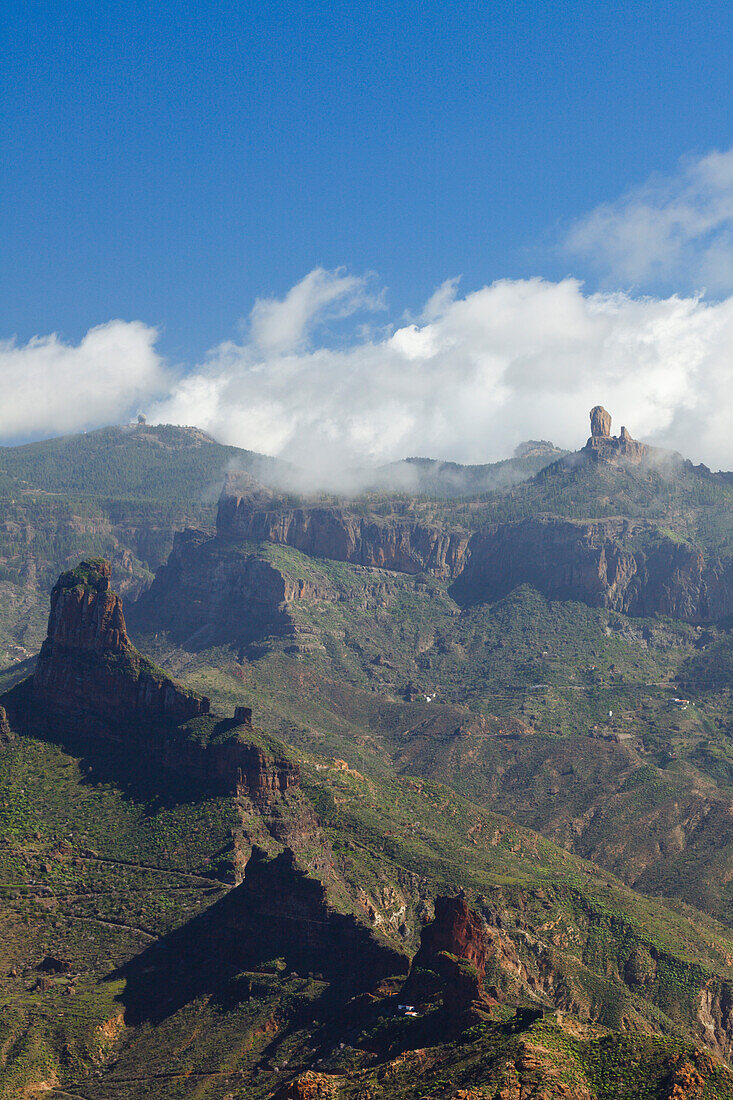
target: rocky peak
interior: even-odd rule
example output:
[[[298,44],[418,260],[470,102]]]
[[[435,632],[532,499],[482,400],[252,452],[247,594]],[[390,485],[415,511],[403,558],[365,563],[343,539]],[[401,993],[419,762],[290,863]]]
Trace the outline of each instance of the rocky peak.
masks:
[[[49,719],[56,722],[72,719],[83,727],[104,733],[112,728],[142,722],[182,723],[209,713],[209,700],[178,685],[138,653],[128,638],[120,597],[111,590],[111,566],[105,559],[90,559],[60,576],[52,592],[47,636],[42,646],[32,682],[33,695]]]
[[[209,700],[172,680],[136,649],[127,635],[121,598],[111,590],[111,570],[108,561],[97,559],[81,562],[77,568],[61,575],[52,592],[48,631],[33,676],[4,695],[0,707],[0,740],[11,736],[8,718],[38,733],[71,738],[89,745],[107,741],[123,746],[132,762],[158,766],[222,793],[240,795],[263,808],[299,785],[299,768],[270,741],[253,728],[251,707],[239,705],[230,719],[210,714]]]
[[[564,453],[549,440],[527,440],[518,444],[515,448],[513,457],[517,459],[561,455]]]
[[[82,561],[75,569],[61,574],[51,593],[51,606],[45,647],[47,651],[55,646],[74,647],[100,652],[105,651],[119,653],[132,646],[127,635],[121,598],[111,590],[111,566],[104,558]]]
[[[590,413],[591,427],[591,437],[609,438],[612,420],[611,416],[603,406],[598,405],[593,408]]]
[[[440,1000],[450,1020],[466,1022],[466,1015],[487,1000],[483,985],[487,959],[487,938],[484,924],[479,914],[470,908],[462,892],[455,897],[438,896],[435,901],[435,920],[422,930],[420,947],[412,962],[410,973],[402,991],[402,999],[425,1005]]]
[[[651,448],[634,440],[625,426],[622,426],[618,437],[610,435],[612,419],[606,409],[599,405],[590,410],[591,435],[581,453],[593,460],[613,464],[622,460],[639,463],[651,453]]]

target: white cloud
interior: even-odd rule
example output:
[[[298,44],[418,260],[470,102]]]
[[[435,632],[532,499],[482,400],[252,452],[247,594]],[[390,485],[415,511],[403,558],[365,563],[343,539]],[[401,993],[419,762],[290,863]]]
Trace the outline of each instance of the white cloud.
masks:
[[[155,349],[156,331],[140,323],[111,322],[91,330],[77,346],[53,336],[34,339],[24,346],[0,344],[0,378],[3,384],[0,433],[5,440],[70,432],[122,420],[142,407],[151,420],[201,426],[221,441],[283,457],[331,475],[350,466],[420,455],[479,463],[506,457],[523,438],[549,438],[570,449],[582,445],[588,433],[588,409],[601,402],[613,413],[615,431],[624,423],[632,434],[722,468],[733,469],[730,425],[733,421],[733,297],[710,303],[697,297],[637,298],[623,294],[585,293],[579,281],[503,280],[461,297],[454,279],[436,291],[417,321],[367,336],[353,317],[351,336],[334,349],[316,341],[318,321],[374,304],[379,298],[359,279],[319,270],[278,302],[256,307],[249,337],[242,343],[227,342],[212,350],[204,362],[180,377],[169,372]]]
[[[564,245],[571,254],[581,257],[614,283],[628,285],[685,287],[691,290],[705,289],[713,293],[729,293],[733,288],[733,153],[733,149],[723,152],[715,151],[697,159],[686,159],[672,177],[656,177],[614,202],[599,206],[573,224]]]
[[[141,323],[115,320],[91,329],[78,345],[66,344],[56,334],[32,338],[25,346],[9,341],[0,342],[0,382],[2,389],[0,408],[0,434],[7,441],[24,437],[61,434],[120,420],[170,389],[173,379],[155,350],[156,330]]]
[[[283,299],[269,298],[257,300],[250,314],[250,341],[264,353],[280,354],[295,350],[305,343],[316,321],[343,318],[363,309],[373,310],[383,308],[382,295],[370,291],[371,276],[353,276],[345,274],[343,270],[328,271],[322,268],[316,268],[290,290]]]
[[[634,436],[646,438],[714,465],[733,468],[733,448],[727,427],[733,419],[730,354],[733,343],[733,298],[710,304],[698,298],[636,298],[622,294],[585,294],[580,282],[506,279],[459,298],[452,280],[432,297],[419,323],[406,325],[377,339],[355,336],[348,346],[337,349],[302,345],[286,354],[263,349],[261,342],[221,345],[152,412],[159,420],[198,424],[220,440],[333,472],[365,461],[380,462],[417,454],[477,463],[507,456],[522,438],[549,438],[568,447],[582,445],[588,432],[588,410],[599,401],[612,411],[616,430],[624,423]],[[311,331],[315,315],[301,315],[300,332]]]

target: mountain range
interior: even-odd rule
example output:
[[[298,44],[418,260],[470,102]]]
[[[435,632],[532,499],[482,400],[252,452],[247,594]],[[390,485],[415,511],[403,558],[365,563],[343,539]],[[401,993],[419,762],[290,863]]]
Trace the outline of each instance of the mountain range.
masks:
[[[733,1097],[733,761],[730,695],[733,666],[733,478],[637,442],[597,406],[586,446],[573,453],[533,440],[503,463],[470,467],[415,458],[319,486],[278,460],[220,445],[197,429],[137,425],[0,450],[1,790],[0,1097],[138,1098],[493,1100]]]

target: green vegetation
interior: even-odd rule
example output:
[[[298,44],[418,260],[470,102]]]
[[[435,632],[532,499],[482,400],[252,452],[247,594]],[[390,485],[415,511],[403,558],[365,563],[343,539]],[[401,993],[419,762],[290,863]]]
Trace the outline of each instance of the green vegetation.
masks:
[[[424,1033],[395,1020],[391,997],[377,1003],[363,1042],[319,1006],[327,987],[309,977],[290,974],[282,960],[271,973],[235,974],[215,995],[179,1006],[159,1023],[123,1028],[121,1012],[128,995],[114,968],[218,900],[226,888],[220,860],[258,837],[273,845],[264,823],[229,799],[183,798],[158,778],[148,789],[137,780],[119,784],[125,764],[93,754],[81,761],[54,744],[18,736],[0,754],[4,846],[0,850],[0,989],[6,1097],[25,1083],[48,1081],[88,1099],[143,1096],[155,1078],[166,1096],[265,1096],[319,1053],[323,1072],[342,1076],[349,1096],[351,1070],[370,1064],[368,1035],[404,1050],[424,1043]],[[660,1082],[694,1024],[699,989],[721,990],[729,972],[733,935],[702,914],[680,913],[639,895],[543,839],[462,799],[440,784],[417,780],[379,779],[302,752],[303,790],[323,826],[314,836],[304,798],[296,793],[278,809],[276,831],[289,830],[304,866],[318,867],[328,851],[334,868],[326,883],[331,904],[364,916],[370,906],[396,943],[416,944],[422,909],[437,892],[453,893],[463,886],[536,983],[550,959],[558,988],[566,988],[582,1018],[595,1019],[607,1046],[548,1021],[524,1030],[508,1006],[531,989],[512,971],[494,970],[507,1008],[474,1037],[433,1043],[424,1082],[488,1082],[497,1065],[536,1036],[550,1049],[558,1071],[596,1082],[597,1096],[614,1096],[601,1074],[618,1074],[624,1057],[643,1056],[646,1031],[663,1031],[659,1062],[644,1068],[650,1082]],[[622,1013],[637,1034],[622,1041],[603,1030],[617,1025]],[[41,963],[47,957],[62,960],[64,971],[46,977]],[[399,1095],[416,1096],[414,1078],[405,1077]]]
[[[731,1075],[702,1044],[731,1056],[729,1007],[733,980],[733,726],[730,715],[733,645],[726,623],[704,628],[658,617],[639,619],[569,601],[550,601],[527,585],[492,603],[459,608],[446,581],[312,559],[285,546],[231,544],[221,550],[225,566],[252,556],[275,581],[270,598],[262,581],[252,598],[286,600],[252,621],[248,641],[188,652],[162,632],[136,640],[151,657],[128,653],[111,659],[122,672],[182,679],[227,714],[243,703],[254,708],[254,730],[213,714],[184,724],[180,735],[202,745],[240,736],[267,756],[299,765],[300,788],[218,799],[111,746],[38,738],[18,730],[0,745],[0,1098],[40,1095],[91,1100],[265,1099],[274,1096],[453,1098],[461,1088],[471,1100],[528,1094],[618,1100],[733,1099]],[[168,554],[174,531],[189,524],[211,530],[214,502],[226,467],[277,475],[272,461],[217,444],[193,428],[117,428],[0,451],[0,648],[6,651],[5,685],[13,682],[41,639],[52,582],[97,586],[94,556],[112,559],[115,586],[132,601]],[[187,997],[173,998],[191,963],[175,936],[228,903],[254,844],[273,855],[291,846],[300,869],[323,883],[329,905],[371,927],[379,942],[413,953],[436,894],[464,890],[489,927],[488,999],[448,1023],[440,1000],[405,1018],[397,978],[345,1007],[319,974],[300,973],[285,949],[269,952],[253,970],[203,971],[206,982]],[[524,483],[476,494],[481,477],[514,477],[519,467],[468,472],[419,462],[419,493],[368,491],[349,506],[360,514],[424,521],[474,531],[489,523],[553,514],[572,520],[625,516],[620,545],[649,551],[665,540],[712,555],[733,553],[731,480],[674,460],[643,468],[554,464]],[[172,985],[157,992],[157,1013],[134,1015],[149,960],[162,957]],[[455,970],[469,986],[479,978],[458,956]],[[307,939],[313,929],[294,914],[294,937]],[[311,1074],[301,1093],[284,1091],[302,1073]],[[456,492],[474,476],[473,495]]]
[[[226,466],[235,461],[243,469],[268,465],[268,460],[251,452],[219,444],[199,430],[168,425],[110,427],[79,435],[57,438],[17,447],[0,448],[0,487],[10,494],[15,487],[71,496],[76,499],[102,498],[153,500],[178,504],[184,501],[216,500]]]

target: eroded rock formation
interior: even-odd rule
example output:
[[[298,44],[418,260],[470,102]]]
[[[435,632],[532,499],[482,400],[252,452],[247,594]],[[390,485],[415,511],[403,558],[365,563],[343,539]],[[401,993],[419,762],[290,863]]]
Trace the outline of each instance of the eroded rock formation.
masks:
[[[489,942],[484,923],[479,914],[470,908],[462,893],[454,897],[438,896],[435,901],[435,920],[422,930],[420,947],[412,962],[411,971],[401,994],[404,1000],[425,1003],[440,999],[450,1018],[457,1023],[487,1000],[483,986]]]
[[[368,989],[383,977],[407,972],[408,958],[351,915],[339,912],[330,905],[323,882],[308,875],[298,866],[294,852],[289,847],[271,860],[263,850],[255,847],[246,868],[244,881],[227,898],[232,913],[244,936],[256,937],[257,947],[263,958],[285,957],[292,966],[320,971],[330,980],[357,989]]]
[[[413,574],[425,571],[439,577],[451,577],[459,572],[468,547],[468,536],[465,532],[445,530],[409,519],[357,515],[347,507],[325,506],[319,505],[291,507],[272,496],[263,498],[261,489],[236,490],[231,483],[224,490],[220,499],[217,520],[218,536],[228,539],[263,541],[286,544],[310,555]]]
[[[596,406],[590,411],[591,435],[581,453],[594,460],[613,464],[623,460],[628,462],[639,463],[653,454],[653,449],[632,439],[626,427],[622,426],[619,437],[612,437],[610,433],[612,420],[611,415],[601,406]]]
[[[310,556],[410,574],[424,573],[453,581],[452,595],[462,604],[501,598],[519,584],[529,584],[551,599],[572,599],[634,615],[662,614],[693,622],[717,621],[733,613],[733,561],[716,557],[644,519],[602,519],[582,521],[544,514],[520,521],[491,523],[472,532],[418,521],[407,512],[385,516],[359,514],[353,505],[297,504],[246,477],[229,479],[219,501],[216,537],[189,530],[177,536],[171,557],[135,611],[144,630],[169,630],[175,640],[193,649],[225,642],[250,645],[270,636],[293,637],[297,631],[290,605],[301,597],[328,601],[334,593],[319,588],[319,580],[291,580],[278,566],[258,553],[253,543],[284,544]],[[558,464],[557,477],[582,479],[595,463],[610,466],[656,464],[656,451],[632,439],[625,426],[618,437],[611,436],[611,417],[598,405],[591,412],[592,435],[583,449]],[[678,456],[665,456],[669,478],[693,476]],[[641,492],[654,493],[654,477],[643,469]],[[613,492],[614,471],[609,474],[609,493]]]
[[[168,676],[139,654],[128,638],[120,597],[111,590],[111,566],[105,559],[84,561],[74,570],[62,574],[52,592],[47,636],[42,646],[33,678],[34,699],[59,717],[63,715],[85,726],[145,721],[177,725],[209,713],[209,700],[174,683]]]
[[[299,865],[292,849],[286,848],[273,858],[255,845],[245,868],[244,880],[194,920],[180,927],[132,961],[123,971],[127,979],[126,1010],[141,1018],[170,1015],[177,1007],[202,994],[208,995],[243,971],[255,972],[272,967],[274,960],[281,960],[286,969],[304,975],[311,973],[337,987],[341,996],[369,990],[387,976],[406,974],[410,960],[350,913],[343,913],[332,904],[322,881],[307,874]]]
[[[479,602],[501,598],[521,583],[530,584],[550,599],[572,599],[638,616],[660,613],[688,621],[709,621],[730,615],[733,610],[733,564],[706,560],[698,547],[669,537],[643,521],[609,519],[582,523],[549,517],[493,526],[472,538],[470,561],[453,588],[459,602]],[[635,539],[640,545],[630,546]]]
[[[249,708],[238,707],[232,719],[210,715],[209,699],[174,682],[136,650],[127,634],[121,599],[110,588],[111,569],[108,561],[97,559],[82,562],[76,569],[62,574],[53,590],[47,634],[33,676],[2,697],[13,723],[92,744],[101,741],[122,745],[133,762],[151,763],[220,791],[245,795],[260,805],[274,800],[299,783],[298,766],[255,742]]]
[[[609,438],[612,420],[611,415],[602,406],[598,405],[593,408],[590,413],[591,425],[591,436],[595,438]]]
[[[486,971],[487,947],[484,924],[478,913],[471,909],[463,894],[453,897],[438,896],[435,901],[435,920],[423,929],[420,948],[413,961],[413,966],[431,969],[440,953],[446,952],[466,960],[473,965],[482,979]]]

